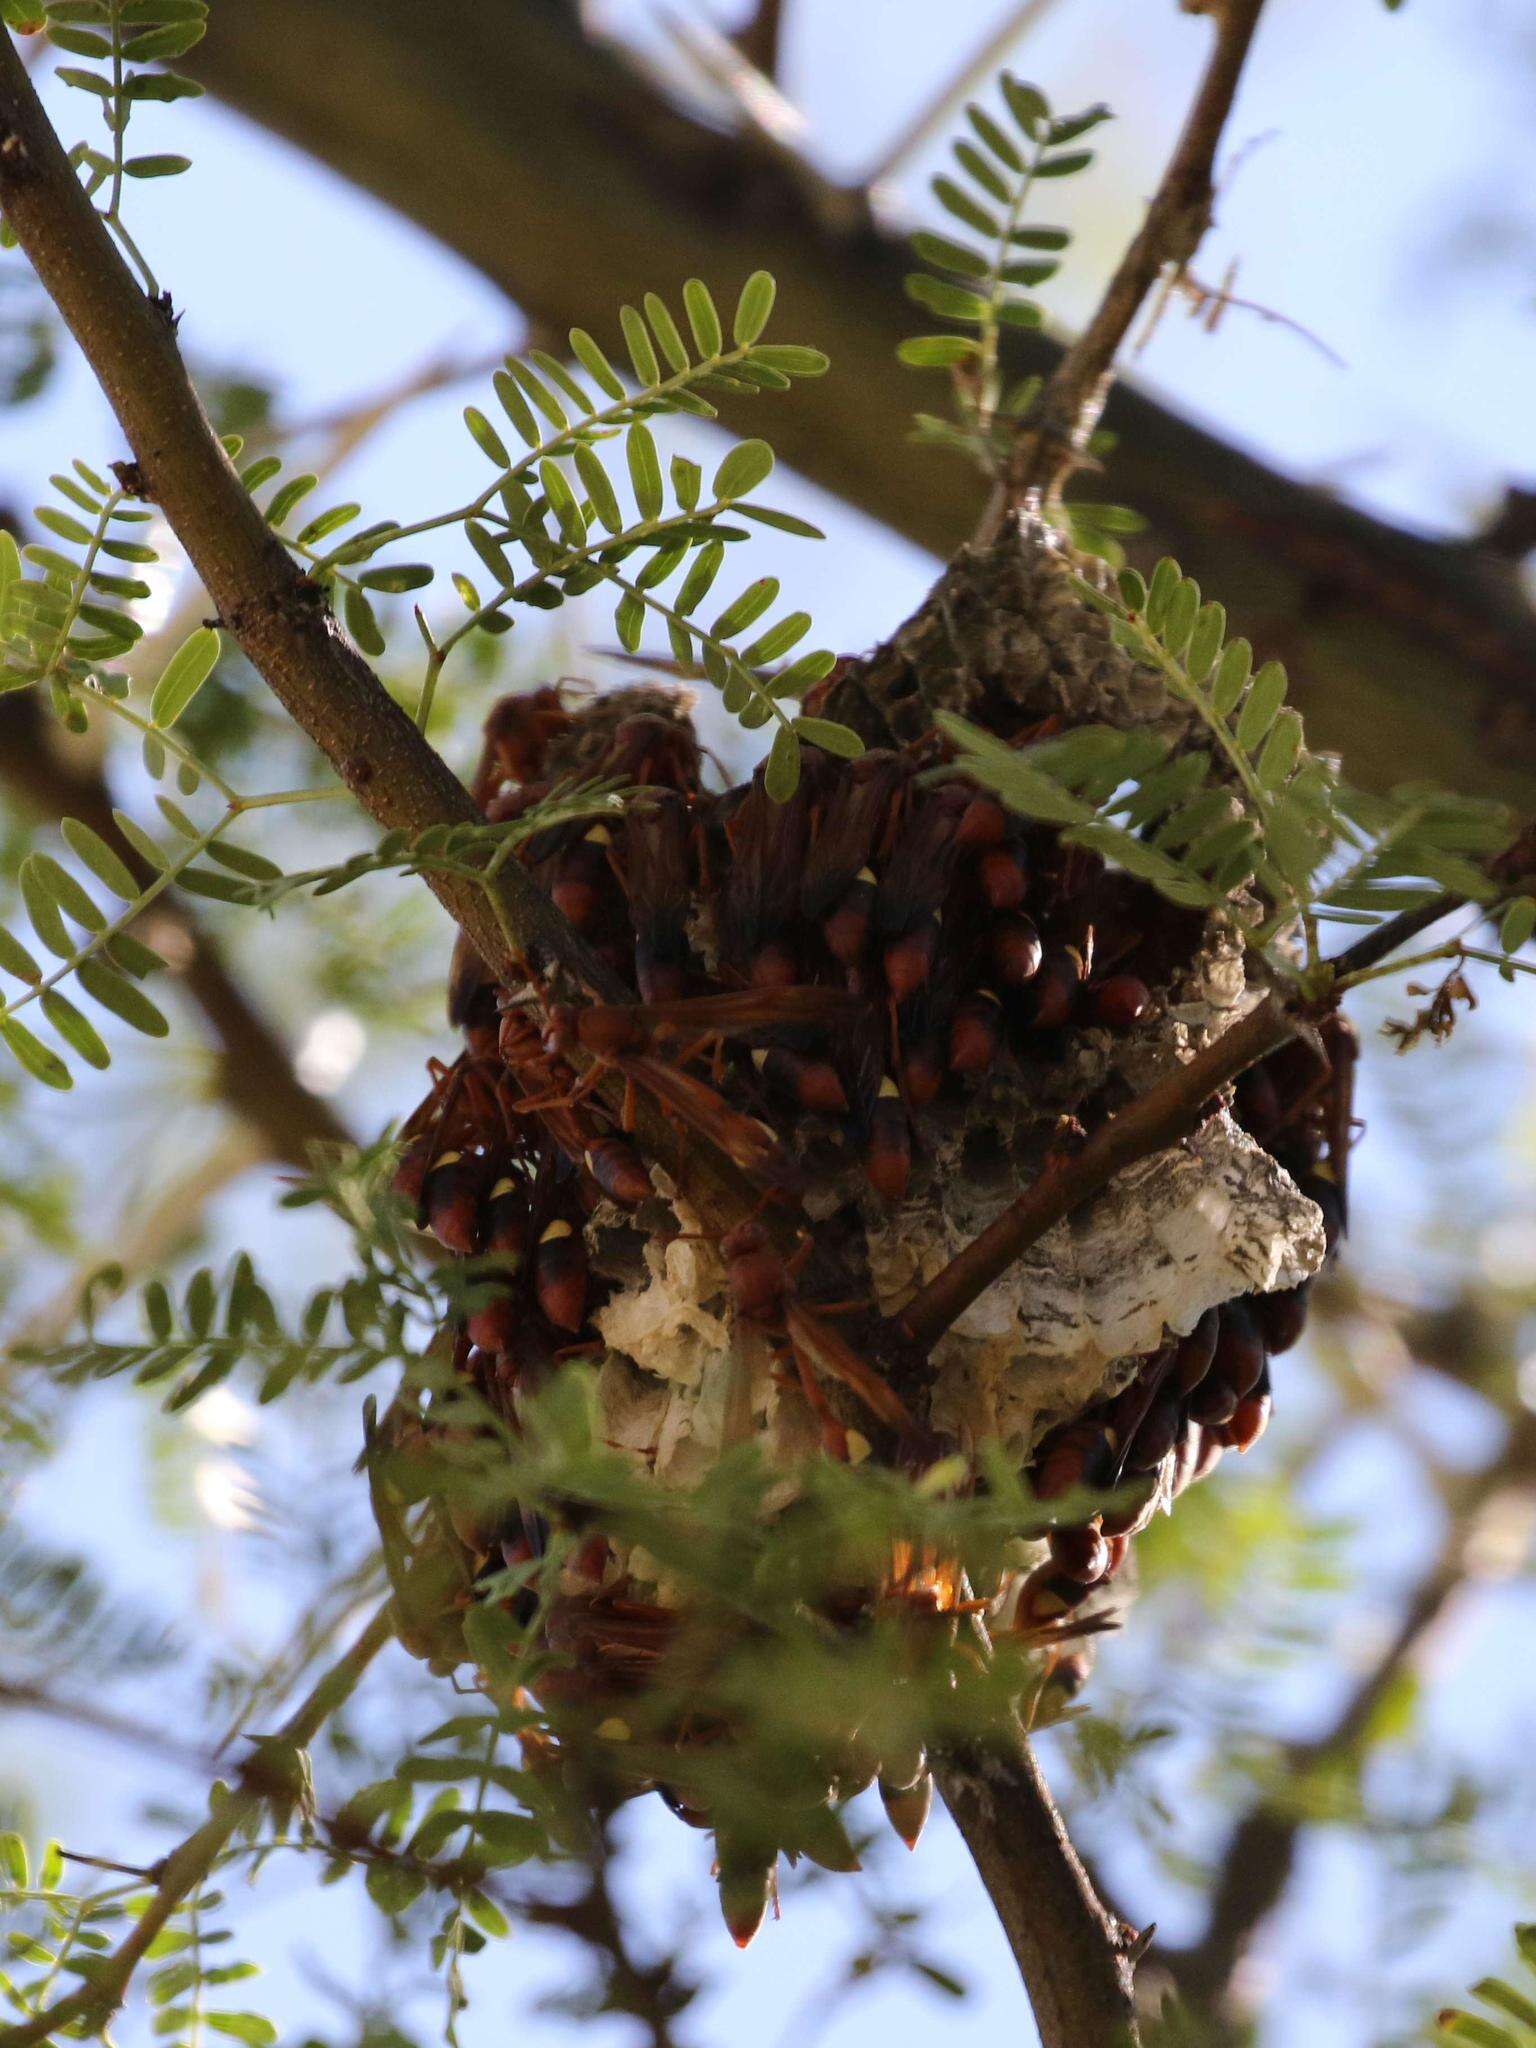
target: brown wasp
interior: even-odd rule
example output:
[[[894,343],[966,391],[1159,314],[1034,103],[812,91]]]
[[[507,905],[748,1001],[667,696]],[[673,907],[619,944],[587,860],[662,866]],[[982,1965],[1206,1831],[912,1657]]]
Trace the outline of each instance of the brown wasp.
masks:
[[[626,1130],[633,1127],[633,1090],[643,1088],[667,1111],[718,1146],[740,1167],[778,1181],[793,1176],[787,1158],[768,1126],[728,1105],[716,1089],[683,1070],[686,1064],[712,1049],[717,1060],[723,1040],[759,1036],[786,1028],[833,1021],[859,1007],[857,999],[844,991],[811,987],[773,990],[753,989],[647,1005],[593,1005],[547,1004],[540,1049],[551,1068],[579,1049],[593,1062],[588,1074],[561,1093],[525,1100],[520,1107],[540,1112],[577,1103],[591,1090],[604,1067],[614,1068],[625,1078],[626,1098],[620,1121]],[[503,1056],[513,1063],[507,1041],[509,1021],[519,1016],[511,1006],[503,1015]],[[523,1022],[511,1023],[512,1048],[523,1046]],[[821,1062],[812,1062],[817,1086],[826,1088]],[[670,1041],[680,1041],[670,1057],[658,1056]]]
[[[906,1438],[915,1433],[914,1419],[898,1395],[830,1324],[826,1315],[798,1300],[793,1284],[813,1245],[808,1235],[789,1258],[780,1255],[762,1222],[749,1218],[725,1234],[719,1245],[735,1310],[742,1320],[762,1328],[782,1360],[786,1353],[793,1373],[816,1420],[829,1454],[846,1463],[850,1457],[850,1433],[828,1406],[820,1381],[828,1378],[849,1389],[873,1415]]]

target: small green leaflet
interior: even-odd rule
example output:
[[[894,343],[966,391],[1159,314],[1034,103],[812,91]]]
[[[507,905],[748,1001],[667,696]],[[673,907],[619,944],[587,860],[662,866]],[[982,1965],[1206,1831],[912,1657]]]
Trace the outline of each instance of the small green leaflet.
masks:
[[[196,630],[171,657],[154,688],[151,700],[151,716],[155,725],[163,730],[169,729],[185,711],[215,668],[221,654],[221,638],[216,628],[203,627]]]

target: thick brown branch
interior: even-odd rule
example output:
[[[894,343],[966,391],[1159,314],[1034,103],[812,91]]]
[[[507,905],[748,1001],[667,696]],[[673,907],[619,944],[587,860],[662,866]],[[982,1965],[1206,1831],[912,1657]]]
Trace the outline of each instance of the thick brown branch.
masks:
[[[948,1808],[975,1861],[1028,1986],[1043,2048],[1134,2048],[1137,2041],[1130,1934],[1101,1904],[1069,1840],[1030,1746],[1020,1734],[1006,1749],[975,1747],[935,1759],[935,1775]]]
[[[994,532],[1006,507],[1020,505],[1031,491],[1054,492],[1064,483],[1100,413],[1117,354],[1154,284],[1169,263],[1180,268],[1191,260],[1210,222],[1215,157],[1264,0],[1209,0],[1216,21],[1215,44],[1201,86],[1141,228],[1129,246],[1090,321],[1055,367],[1012,452],[1004,491],[987,524]]]
[[[1053,1164],[923,1288],[898,1318],[913,1342],[927,1349],[1033,1243],[1132,1165],[1179,1142],[1198,1127],[1218,1091],[1292,1035],[1296,1026],[1278,995],[1270,993],[1223,1035],[1103,1124],[1076,1155]]]
[[[168,893],[156,900],[155,920],[173,923],[186,948],[179,981],[201,1010],[219,1044],[218,1090],[230,1109],[250,1124],[274,1160],[303,1170],[314,1142],[348,1142],[350,1134],[333,1109],[299,1082],[284,1044],[228,969],[219,950],[185,902]],[[35,697],[16,693],[0,700],[0,775],[23,805],[50,820],[72,815],[116,843],[140,886],[147,886],[154,873],[116,834],[110,795],[100,775],[51,746],[48,726]]]

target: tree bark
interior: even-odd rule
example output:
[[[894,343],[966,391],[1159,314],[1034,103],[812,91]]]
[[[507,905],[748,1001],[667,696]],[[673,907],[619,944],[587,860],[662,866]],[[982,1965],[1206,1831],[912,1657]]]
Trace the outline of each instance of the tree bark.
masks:
[[[1022,1736],[1006,1751],[976,1750],[935,1760],[935,1776],[955,1823],[974,1859],[1027,1983],[1043,2048],[1136,2048],[1138,2037],[1135,2010],[1131,1934],[1102,1906],[1071,1844],[1029,1744]]]
[[[245,0],[221,11],[191,64],[223,96],[414,219],[505,289],[544,329],[580,324],[612,337],[618,304],[652,288],[672,296],[691,273],[728,288],[761,264],[779,277],[782,333],[828,349],[833,375],[780,407],[727,405],[728,424],[768,430],[782,457],[808,477],[944,555],[974,526],[983,497],[977,477],[956,459],[908,445],[911,409],[933,400],[935,386],[897,367],[892,351],[918,319],[901,291],[908,260],[898,240],[875,232],[856,193],[839,218],[750,142],[692,119],[608,50],[585,42],[572,10],[554,0],[500,0],[496,6],[423,8],[411,0]],[[1124,385],[1105,414],[1120,439],[1104,489],[1152,520],[1144,555],[1168,549],[1227,605],[1239,630],[1288,663],[1313,744],[1342,751],[1361,780],[1381,786],[1418,774],[1430,759],[1445,782],[1529,803],[1536,794],[1536,621],[1513,566],[1474,545],[1407,533],[1292,480]],[[1060,351],[1046,339],[1021,333],[1012,350],[1013,369],[1050,371]]]

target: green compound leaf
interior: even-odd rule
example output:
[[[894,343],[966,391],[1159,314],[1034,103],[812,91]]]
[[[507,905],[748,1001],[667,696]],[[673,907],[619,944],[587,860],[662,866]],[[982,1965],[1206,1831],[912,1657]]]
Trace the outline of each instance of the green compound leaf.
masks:
[[[73,1087],[73,1079],[65,1063],[17,1019],[6,1016],[0,1018],[0,1037],[24,1070],[44,1084],[61,1092]]]
[[[195,630],[170,659],[155,686],[151,699],[151,718],[157,727],[168,731],[186,710],[215,668],[221,654],[221,638],[216,628],[204,627]]]
[[[776,283],[771,274],[764,270],[759,270],[750,276],[743,288],[733,320],[733,339],[738,346],[748,346],[756,342],[766,327],[771,314],[776,295]]]

